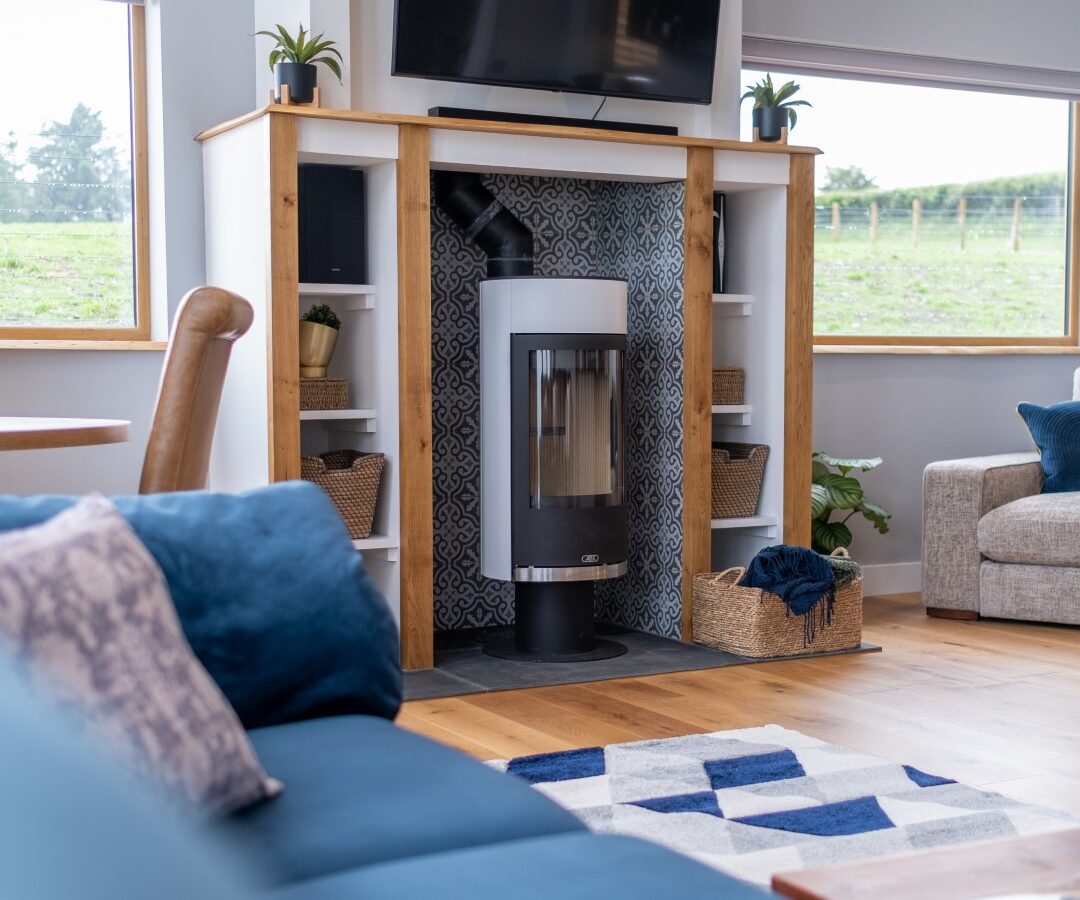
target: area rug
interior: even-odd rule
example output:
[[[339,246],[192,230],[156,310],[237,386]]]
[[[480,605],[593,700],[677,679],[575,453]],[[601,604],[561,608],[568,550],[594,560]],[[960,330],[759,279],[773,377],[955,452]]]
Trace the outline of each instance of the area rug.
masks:
[[[1080,821],[1062,812],[1026,804],[914,768],[818,740],[776,725],[583,749],[491,762],[493,767],[518,775],[580,818],[591,830],[636,836],[661,844],[734,876],[766,885],[773,873],[842,863],[955,844],[1077,827]]]

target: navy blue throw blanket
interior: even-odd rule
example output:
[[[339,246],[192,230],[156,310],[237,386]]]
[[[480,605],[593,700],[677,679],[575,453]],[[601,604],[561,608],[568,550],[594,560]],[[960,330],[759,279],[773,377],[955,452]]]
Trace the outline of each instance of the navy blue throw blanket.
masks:
[[[805,644],[812,642],[819,622],[822,628],[831,623],[835,594],[835,573],[825,557],[807,548],[784,545],[763,548],[751,562],[739,586],[757,588],[778,595],[783,601],[789,615],[803,616],[805,624]]]

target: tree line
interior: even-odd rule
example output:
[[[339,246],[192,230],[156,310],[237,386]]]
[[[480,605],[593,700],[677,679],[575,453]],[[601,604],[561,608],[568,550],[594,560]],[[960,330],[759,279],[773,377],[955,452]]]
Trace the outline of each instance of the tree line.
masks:
[[[971,182],[885,190],[878,188],[872,179],[856,166],[828,170],[823,188],[817,195],[817,205],[828,206],[836,202],[842,208],[854,207],[865,208],[874,200],[880,209],[911,209],[916,200],[924,211],[956,210],[962,198],[969,212],[1011,212],[1016,198],[1064,201],[1067,185],[1066,173],[1058,172],[1002,177]]]
[[[43,126],[37,140],[23,147],[14,133],[9,133],[7,141],[0,143],[0,222],[52,222],[119,221],[131,216],[131,168],[121,160],[117,148],[107,143],[101,114],[80,103],[74,108],[67,122],[53,121]]]

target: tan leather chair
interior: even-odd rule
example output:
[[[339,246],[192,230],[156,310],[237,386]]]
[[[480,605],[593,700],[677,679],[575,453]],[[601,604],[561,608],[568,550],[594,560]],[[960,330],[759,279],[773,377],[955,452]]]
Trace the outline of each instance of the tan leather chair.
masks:
[[[253,321],[253,309],[246,300],[223,289],[206,286],[191,290],[181,302],[176,314],[165,358],[139,489],[140,494],[203,489],[206,485],[211,447],[227,366],[233,343],[247,332]]]

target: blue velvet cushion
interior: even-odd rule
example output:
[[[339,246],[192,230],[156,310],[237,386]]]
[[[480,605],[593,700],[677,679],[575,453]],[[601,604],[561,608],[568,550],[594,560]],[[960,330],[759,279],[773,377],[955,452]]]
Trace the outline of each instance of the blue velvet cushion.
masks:
[[[565,834],[504,843],[368,867],[289,886],[268,894],[275,900],[357,900],[362,897],[383,900],[525,900],[599,900],[606,897],[622,900],[657,900],[661,898],[685,898],[689,900],[763,900],[771,894],[656,845],[632,838],[612,835]]]
[[[160,806],[157,799],[89,747],[84,735],[38,697],[32,696],[15,676],[6,669],[0,672],[0,842],[3,860],[0,896],[22,900],[148,900],[237,900],[256,897],[247,877],[189,823],[177,819],[177,810]]]
[[[322,715],[363,712],[393,719],[402,699],[397,630],[387,603],[373,586],[334,506],[320,487],[297,480],[236,495],[192,492],[113,498],[116,504],[162,567],[186,635],[194,651],[248,728]],[[74,497],[0,497],[0,531],[39,523],[74,503]]]
[[[366,716],[342,716],[253,730],[249,735],[262,763],[286,784],[286,790],[274,800],[220,821],[219,826],[250,858],[250,864],[274,883],[287,883],[390,860],[547,834],[584,830],[578,819],[517,778],[500,773],[460,753],[377,718]],[[440,877],[428,885],[430,897],[440,893],[448,884]],[[379,897],[379,892],[355,896]]]
[[[1080,401],[1066,401],[1043,407],[1027,402],[1020,403],[1017,408],[1041,454],[1041,462],[1044,473],[1043,493],[1052,493],[1080,491]]]

